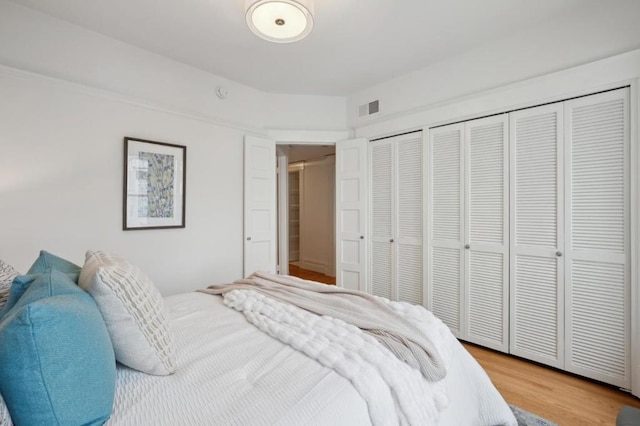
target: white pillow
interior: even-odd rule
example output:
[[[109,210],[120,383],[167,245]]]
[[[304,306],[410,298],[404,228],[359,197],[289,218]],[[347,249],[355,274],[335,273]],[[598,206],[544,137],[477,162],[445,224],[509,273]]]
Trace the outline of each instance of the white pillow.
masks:
[[[13,426],[12,420],[10,416],[10,414],[6,405],[5,404],[1,394],[0,395],[0,426]]]
[[[13,280],[19,273],[11,266],[1,260],[0,261],[0,310],[4,307],[8,298]]]
[[[119,256],[100,251],[88,251],[79,279],[79,286],[85,290],[93,297],[101,312],[110,335],[117,361],[131,368],[153,375],[171,375],[175,370],[173,342],[169,330],[165,312],[164,300],[150,279],[138,268]]]

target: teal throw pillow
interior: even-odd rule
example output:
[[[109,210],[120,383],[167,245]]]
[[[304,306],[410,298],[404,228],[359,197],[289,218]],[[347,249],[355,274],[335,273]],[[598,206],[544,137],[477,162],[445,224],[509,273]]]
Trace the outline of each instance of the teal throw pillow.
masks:
[[[18,278],[28,284],[22,296],[0,321],[0,389],[15,425],[101,425],[108,419],[111,413],[115,391],[115,356],[103,318],[91,296],[78,287],[68,275],[59,271],[50,269],[43,273],[24,276]]]
[[[81,267],[69,261],[41,249],[39,256],[26,274],[43,273],[49,269],[53,269],[70,275],[73,280],[77,283],[79,275],[81,271]]]
[[[71,262],[43,250],[41,250],[39,256],[28,271],[26,276],[20,276],[13,280],[8,299],[4,307],[0,311],[0,320],[11,309],[22,296],[33,280],[35,274],[43,273],[50,269],[56,270],[66,274],[77,284],[81,270],[81,267]]]
[[[10,288],[9,295],[4,307],[0,311],[0,320],[12,309],[25,292],[29,286],[34,280],[38,275],[23,275],[15,277]]]

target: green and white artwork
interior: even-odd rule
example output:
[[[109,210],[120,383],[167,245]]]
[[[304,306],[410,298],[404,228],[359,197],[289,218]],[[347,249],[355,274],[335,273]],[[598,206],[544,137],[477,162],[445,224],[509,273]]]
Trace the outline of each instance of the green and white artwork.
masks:
[[[185,218],[186,146],[131,138],[125,138],[124,199],[123,230],[144,229],[185,228]]]
[[[161,218],[170,218],[174,217],[175,165],[175,158],[173,155],[145,152],[140,152],[139,157],[143,166],[139,171],[138,182],[147,188],[139,188],[139,192],[146,194],[138,205],[138,217]]]

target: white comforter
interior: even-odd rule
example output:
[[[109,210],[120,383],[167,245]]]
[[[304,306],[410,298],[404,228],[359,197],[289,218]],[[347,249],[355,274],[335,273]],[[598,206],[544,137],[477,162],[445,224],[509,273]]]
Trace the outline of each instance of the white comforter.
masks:
[[[369,425],[371,420],[366,402],[350,381],[326,366],[267,335],[248,323],[242,314],[223,305],[221,297],[197,293],[189,293],[166,298],[177,350],[177,371],[173,376],[160,377],[146,375],[119,365],[115,406],[109,424],[169,425]],[[459,343],[453,342],[448,373],[443,385],[447,387],[448,405],[440,414],[439,425],[481,425],[516,424],[511,412],[484,372]]]
[[[223,295],[225,304],[244,314],[250,322],[264,332],[316,360],[349,380],[367,403],[371,420],[374,425],[416,425],[437,424],[439,413],[447,404],[447,394],[443,379],[434,383],[425,380],[420,371],[401,361],[372,336],[341,320],[313,314],[292,305],[283,303],[252,290],[234,290]],[[440,332],[445,326],[431,314],[428,323],[423,324],[437,339],[431,339],[440,354],[445,351],[449,356],[442,358],[446,367],[449,360],[453,338],[446,338],[452,334]],[[398,309],[404,316],[405,309]]]

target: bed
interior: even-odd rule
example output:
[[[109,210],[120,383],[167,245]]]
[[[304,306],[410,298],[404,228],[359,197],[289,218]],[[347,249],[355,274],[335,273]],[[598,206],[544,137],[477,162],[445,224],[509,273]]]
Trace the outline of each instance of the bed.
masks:
[[[371,424],[365,402],[348,380],[303,354],[265,334],[249,323],[241,313],[224,306],[222,297],[198,293],[169,296],[165,300],[178,353],[176,374],[164,377],[150,376],[119,365],[117,372],[116,402],[109,425],[141,424],[192,425],[222,424],[245,425],[366,425]],[[445,379],[450,399],[449,405],[441,414],[440,425],[485,425],[516,424],[512,413],[481,367],[457,341],[452,364]]]
[[[417,424],[402,418],[395,422],[382,421],[373,414],[371,398],[358,391],[354,380],[298,350],[262,331],[248,320],[246,315],[231,307],[222,296],[193,292],[166,297],[162,302],[168,329],[173,339],[173,374],[163,375],[147,374],[118,363],[115,370],[115,397],[105,417],[95,423],[113,425],[336,425]],[[517,425],[510,409],[484,371],[448,330],[440,336],[449,346],[446,377],[433,385],[446,395],[445,402],[440,401],[436,420],[427,424],[452,425]],[[9,416],[0,403],[0,423],[10,424]],[[73,265],[72,272],[66,274],[77,277],[79,267]],[[12,390],[5,386],[2,392],[7,396]],[[425,399],[425,405],[433,403]]]

